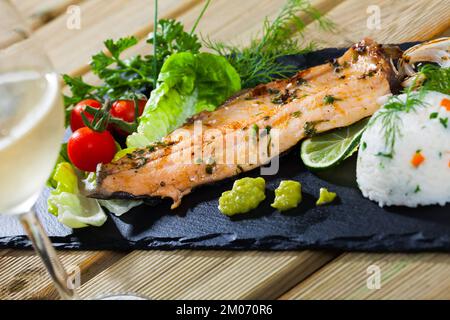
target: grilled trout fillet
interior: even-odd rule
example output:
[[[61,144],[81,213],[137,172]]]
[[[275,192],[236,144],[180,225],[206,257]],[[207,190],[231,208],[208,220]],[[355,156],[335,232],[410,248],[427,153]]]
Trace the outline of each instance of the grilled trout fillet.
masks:
[[[191,119],[189,123],[173,132],[160,142],[143,149],[139,149],[117,161],[99,166],[97,173],[97,186],[91,197],[106,199],[135,199],[153,197],[173,199],[172,209],[180,205],[182,197],[188,194],[196,187],[231,177],[258,167],[267,163],[274,157],[296,145],[300,140],[308,136],[336,128],[347,126],[373,114],[380,106],[377,102],[378,98],[390,93],[395,80],[394,74],[389,62],[389,58],[382,47],[369,39],[365,39],[348,50],[343,56],[328,63],[299,72],[292,78],[258,86],[231,99],[213,112],[204,112]]]

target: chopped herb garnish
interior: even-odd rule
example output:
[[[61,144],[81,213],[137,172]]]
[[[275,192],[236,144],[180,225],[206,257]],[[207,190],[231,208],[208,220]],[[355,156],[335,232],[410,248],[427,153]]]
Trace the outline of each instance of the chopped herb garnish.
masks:
[[[417,193],[421,191],[420,185],[417,185],[415,190],[414,193]]]
[[[255,123],[252,127],[252,130],[255,135],[257,135],[259,132],[259,126],[256,124]]]
[[[296,118],[300,117],[302,113],[300,112],[302,111],[296,111],[291,114],[294,118]]]
[[[136,159],[137,161],[135,168],[136,169],[138,169],[144,166],[145,166],[145,165],[148,161],[148,159],[146,158],[140,158]]]
[[[448,128],[448,118],[439,118],[440,123],[445,127],[443,128]]]
[[[277,94],[272,98],[271,102],[275,104],[286,104],[290,98],[292,98],[294,95],[294,93],[291,97],[288,90],[286,90],[285,93],[283,93],[281,92]]]
[[[438,113],[436,112],[432,112],[434,113],[431,113],[429,118],[432,119],[436,119],[438,117]]]
[[[367,143],[364,141],[361,146],[363,151],[367,149]]]
[[[205,170],[206,173],[210,175],[213,173],[214,165],[206,165]]]
[[[272,95],[277,94],[281,93],[280,92],[280,90],[271,88],[270,87],[267,91],[268,93]]]
[[[376,154],[376,156],[383,157],[391,159],[393,158],[393,154],[391,153],[386,153],[380,152]]]
[[[308,137],[310,137],[314,136],[317,132],[316,127],[315,129],[316,122],[306,122],[304,126],[305,135]]]
[[[272,97],[271,101],[272,103],[277,104],[283,104],[284,100],[283,102],[283,95],[281,94],[276,95],[273,99]]]
[[[300,77],[301,78],[298,78],[296,82],[297,82],[297,85],[302,85],[307,83],[307,80],[304,79]]]
[[[324,103],[330,105],[328,104],[333,104],[335,102],[341,100],[331,95],[325,95],[323,99]]]

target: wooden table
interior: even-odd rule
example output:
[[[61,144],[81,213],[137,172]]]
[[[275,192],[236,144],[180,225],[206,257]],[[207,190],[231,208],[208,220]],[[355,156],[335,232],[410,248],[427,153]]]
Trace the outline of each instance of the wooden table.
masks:
[[[122,252],[98,251],[60,251],[60,255],[67,268],[81,270],[80,297],[92,297],[104,293],[133,291],[157,299],[399,299],[450,299],[450,255],[432,253],[410,254],[374,254],[314,251],[270,252],[185,251],[144,251]],[[13,0],[33,28],[35,37],[40,39],[58,72],[84,76],[91,81],[96,81],[88,67],[90,56],[103,48],[102,40],[134,34],[141,39],[152,30],[153,2],[149,0]],[[389,43],[428,39],[450,34],[450,0],[313,0],[313,4],[335,22],[336,26],[334,33],[321,31],[314,22],[307,25],[304,41],[315,40],[321,47],[350,45],[367,35],[380,42]],[[216,39],[245,43],[259,30],[265,16],[273,17],[285,0],[214,0],[199,26],[199,31]],[[0,299],[55,299],[57,295],[40,262],[32,251],[2,250],[0,254]],[[160,0],[160,17],[177,18],[191,28],[203,4],[202,0]],[[70,30],[66,26],[68,16],[66,10],[69,5],[77,5],[81,10],[81,29]],[[368,277],[367,267],[377,265],[381,271],[381,286],[379,290],[368,289],[366,282]],[[367,28],[367,20],[374,10],[370,5],[377,5],[381,14],[381,29]],[[139,45],[127,54],[144,53],[144,47]]]

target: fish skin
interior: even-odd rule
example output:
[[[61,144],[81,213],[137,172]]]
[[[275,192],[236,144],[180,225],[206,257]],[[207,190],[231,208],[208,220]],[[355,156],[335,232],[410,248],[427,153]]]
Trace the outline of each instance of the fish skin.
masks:
[[[241,93],[229,100],[213,112],[203,112],[197,115],[184,126],[174,131],[160,142],[149,147],[137,150],[130,155],[108,164],[99,165],[97,172],[97,185],[91,197],[105,199],[115,199],[171,198],[173,202],[172,209],[180,205],[182,197],[188,194],[196,187],[229,178],[267,163],[274,157],[294,146],[309,133],[318,133],[341,127],[345,127],[371,115],[380,107],[377,102],[378,98],[391,93],[391,88],[398,86],[397,80],[382,46],[369,39],[365,39],[350,48],[343,56],[331,62],[298,72],[294,77],[261,85]],[[270,153],[270,139],[266,155],[256,156],[256,161],[249,160],[256,152],[251,150],[241,152],[244,145],[248,144],[248,132],[256,126],[261,129],[269,127],[280,135],[278,152]],[[184,136],[187,132],[193,136],[195,121],[202,121],[203,132],[213,129],[217,131],[198,137],[197,146],[201,145],[204,149],[201,163],[194,158],[188,164],[183,157],[192,156],[196,145]],[[229,153],[235,158],[245,155],[245,161],[230,164],[223,161]],[[228,144],[224,141],[236,134],[235,142]],[[333,103],[327,103],[326,95],[336,98]]]

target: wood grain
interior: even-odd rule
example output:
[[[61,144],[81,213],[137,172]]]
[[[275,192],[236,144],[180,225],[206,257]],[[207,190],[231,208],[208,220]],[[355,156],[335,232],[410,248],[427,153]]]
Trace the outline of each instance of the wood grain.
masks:
[[[335,257],[335,254],[306,251],[302,252],[248,252],[214,251],[141,252],[135,251],[127,256],[86,283],[81,287],[80,294],[83,298],[93,297],[106,293],[114,293],[133,292],[141,294],[153,299],[274,299],[310,274],[315,270]]]
[[[327,265],[280,298],[285,299],[446,299],[450,299],[450,255],[446,254],[431,253],[417,254],[380,254],[346,253]],[[368,289],[367,282],[368,277],[367,268],[372,265],[379,266],[381,273],[381,286],[380,290]]]
[[[335,31],[332,33],[321,30],[317,23],[310,24],[305,33],[305,40],[312,40],[316,41],[323,47],[341,47],[348,46],[366,37],[370,37],[377,41],[384,43],[393,43],[404,42],[414,40],[427,40],[438,34],[442,33],[450,27],[450,19],[448,19],[450,11],[450,1],[432,0],[402,0],[404,1],[390,0],[362,1],[358,0],[347,0],[337,6],[328,12],[328,16],[336,25]],[[368,28],[368,20],[371,14],[367,12],[369,6],[377,6],[380,11],[381,20],[380,25],[381,29],[372,29]]]
[[[10,0],[16,7],[25,19],[28,24],[32,29],[36,29],[52,20],[65,12],[67,8],[71,5],[78,4],[84,0],[38,0],[40,1],[32,0]]]
[[[91,56],[104,48],[103,41],[108,38],[117,38],[134,35],[141,39],[152,29],[153,1],[149,0],[109,0],[106,6],[104,0],[91,0],[80,3],[81,17],[81,29],[68,29],[67,24],[68,15],[61,15],[36,31],[33,36],[41,43],[52,61],[57,72],[62,73],[80,74],[86,72]],[[193,0],[168,0],[160,2],[160,17],[170,16],[182,9],[186,9],[199,1]]]
[[[40,260],[32,250],[2,250],[0,253],[0,300],[7,299],[46,299],[57,298],[57,293],[51,282],[45,269]],[[69,272],[75,268],[80,268],[81,274],[81,283],[86,282],[100,271],[117,261],[126,255],[126,253],[105,251],[100,252],[88,251],[58,251],[60,259]]]
[[[260,37],[265,17],[272,21],[286,2],[286,0],[248,0],[244,1],[238,0],[215,0],[211,4],[204,19],[203,18],[198,27],[198,32],[205,37],[210,36],[212,40],[225,41],[244,46],[249,43],[251,37]],[[325,13],[333,7],[341,2],[341,0],[334,1],[324,0],[312,0],[311,3],[322,12]],[[199,8],[194,8],[178,18],[186,25],[191,27],[197,16]],[[311,22],[310,18],[304,14],[300,13],[298,15],[307,24]]]

